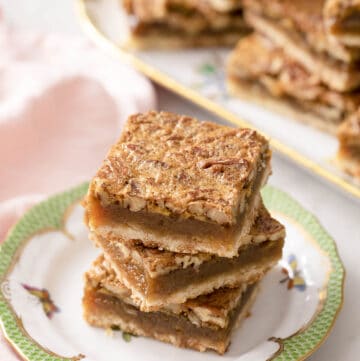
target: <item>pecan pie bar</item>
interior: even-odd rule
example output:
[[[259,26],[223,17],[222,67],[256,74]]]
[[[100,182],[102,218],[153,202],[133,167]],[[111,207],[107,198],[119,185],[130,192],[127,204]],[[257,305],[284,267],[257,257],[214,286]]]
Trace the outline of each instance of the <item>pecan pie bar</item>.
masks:
[[[354,112],[360,104],[360,92],[342,93],[331,89],[323,83],[317,73],[311,73],[297,60],[287,54],[284,48],[275,44],[272,40],[258,33],[254,33],[239,41],[238,45],[229,58],[227,70],[227,81],[229,92],[235,95],[266,106],[278,112],[307,123],[311,125],[332,133],[336,132],[338,126],[346,116]]]
[[[276,0],[272,1],[262,0],[244,0],[245,12],[245,19],[257,32],[266,36],[277,46],[282,48],[287,55],[296,61],[311,74],[316,74],[324,85],[339,92],[350,91],[359,87],[360,83],[360,74],[357,63],[360,53],[360,48],[347,48],[337,42],[324,31],[324,25],[323,12],[325,0]]]
[[[327,0],[324,9],[324,19],[326,28],[331,35],[339,42],[349,47],[360,48],[360,0]]]
[[[359,181],[360,181],[360,112],[359,110],[353,114],[340,126],[338,131],[339,147],[337,158],[338,162],[343,169],[348,173]]]
[[[90,271],[85,276],[85,287],[83,301],[84,319],[91,325],[108,329],[119,328],[124,331],[137,335],[150,337],[182,347],[190,348],[200,351],[213,350],[221,354],[225,352],[229,344],[232,331],[247,314],[256,296],[257,285],[243,286],[238,288],[228,289],[224,288],[207,295],[203,295],[179,305],[170,305],[160,310],[153,312],[142,312],[130,296],[130,291],[119,281],[109,265],[100,257],[94,264]]]
[[[87,222],[91,232],[99,237],[123,240],[140,240],[145,246],[185,253],[210,253],[228,257],[235,256],[240,245],[249,243],[249,231],[255,219],[257,208],[260,202],[259,191],[266,181],[271,171],[270,164],[271,153],[266,139],[251,129],[234,129],[208,122],[201,122],[193,118],[165,112],[150,112],[145,114],[138,114],[130,117],[119,140],[111,149],[90,185],[85,205]]]
[[[251,243],[240,248],[238,257],[227,258],[201,253],[195,255],[162,251],[158,249],[145,247],[140,241],[136,243],[117,239],[99,237],[95,235],[91,235],[96,244],[101,247],[106,257],[116,272],[118,277],[132,292],[132,297],[137,300],[142,310],[154,310],[171,303],[180,304],[190,298],[194,298],[202,294],[209,293],[221,287],[235,287],[241,284],[253,283],[262,278],[264,274],[278,262],[281,257],[285,230],[281,224],[271,217],[263,206],[250,233]]]
[[[200,46],[231,45],[235,44],[241,34],[249,30],[243,19],[242,14],[241,1],[227,0],[205,0],[201,1],[179,0],[124,0],[123,5],[130,17],[131,38],[129,45],[136,48],[170,48]]]

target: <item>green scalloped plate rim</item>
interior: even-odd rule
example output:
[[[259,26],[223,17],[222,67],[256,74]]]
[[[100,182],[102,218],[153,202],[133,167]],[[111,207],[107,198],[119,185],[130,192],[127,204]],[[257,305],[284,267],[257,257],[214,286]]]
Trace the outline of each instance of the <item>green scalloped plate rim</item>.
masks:
[[[329,334],[343,304],[344,293],[345,269],[339,256],[335,242],[324,229],[313,215],[303,208],[287,194],[271,186],[267,186],[261,191],[266,206],[269,210],[283,214],[301,226],[316,242],[320,248],[329,258],[331,265],[331,269],[326,289],[326,298],[321,309],[306,327],[285,339],[274,339],[279,345],[279,350],[269,359],[276,361],[298,361],[306,359],[319,347]],[[5,240],[0,246],[0,285],[2,284],[12,264],[13,258],[30,237],[42,231],[51,229],[56,230],[63,229],[64,216],[68,208],[80,200],[86,193],[89,183],[84,183],[76,187],[57,195],[51,197],[30,209],[9,232]],[[43,348],[30,338],[17,322],[16,317],[6,299],[2,289],[0,289],[0,325],[7,340],[22,358],[29,361],[71,361],[75,358],[66,358],[58,356]]]

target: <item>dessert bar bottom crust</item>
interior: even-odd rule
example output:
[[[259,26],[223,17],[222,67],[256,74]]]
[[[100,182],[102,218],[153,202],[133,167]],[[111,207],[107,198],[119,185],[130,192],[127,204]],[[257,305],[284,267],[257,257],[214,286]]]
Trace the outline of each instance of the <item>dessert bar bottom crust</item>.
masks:
[[[224,354],[230,343],[231,332],[237,327],[242,319],[246,317],[256,297],[257,285],[250,285],[244,293],[239,302],[232,312],[229,324],[226,328],[218,329],[197,326],[184,316],[159,311],[155,312],[142,312],[137,308],[123,301],[110,293],[105,293],[90,287],[86,287],[83,299],[83,304],[84,318],[90,325],[107,329],[118,327],[122,330],[137,335],[150,337],[165,342],[170,343],[178,347],[189,348],[200,351],[213,350],[220,354]]]

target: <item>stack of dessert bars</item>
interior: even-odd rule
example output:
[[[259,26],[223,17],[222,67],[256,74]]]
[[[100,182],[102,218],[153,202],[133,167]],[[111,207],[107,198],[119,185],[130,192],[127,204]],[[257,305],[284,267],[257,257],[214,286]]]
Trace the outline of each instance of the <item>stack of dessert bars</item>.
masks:
[[[119,140],[111,149],[90,185],[85,202],[85,218],[91,238],[103,253],[93,264],[85,276],[85,288],[83,302],[84,317],[90,325],[106,328],[118,328],[129,333],[150,337],[179,346],[204,351],[210,348],[223,355],[229,344],[232,331],[247,314],[255,298],[259,281],[281,259],[285,233],[284,227],[269,214],[262,202],[260,191],[271,173],[269,144],[265,138],[251,129],[235,129],[166,112],[151,112],[130,116]]]
[[[360,106],[360,1],[334,0],[243,0],[245,21],[256,31],[240,40],[230,57],[227,70],[228,88],[232,94],[260,103],[331,133],[335,133],[339,124]]]

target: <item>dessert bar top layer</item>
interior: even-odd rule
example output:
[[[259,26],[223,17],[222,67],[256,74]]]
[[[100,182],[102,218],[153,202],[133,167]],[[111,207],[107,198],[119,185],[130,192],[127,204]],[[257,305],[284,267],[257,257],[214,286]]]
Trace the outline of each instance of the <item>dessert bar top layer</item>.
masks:
[[[135,212],[141,210],[171,216],[196,219],[223,225],[231,225],[236,224],[238,216],[245,207],[247,191],[258,174],[263,171],[270,156],[268,141],[251,129],[234,129],[208,122],[202,122],[190,117],[164,112],[152,112],[134,115],[129,118],[120,139],[111,149],[92,182],[90,187],[103,206],[118,205]]]
[[[360,151],[360,109],[349,116],[341,125],[338,130],[338,137],[341,144],[348,146],[359,147],[359,153]]]
[[[145,271],[153,277],[168,273],[175,270],[184,269],[188,267],[198,267],[203,263],[215,257],[214,255],[205,253],[193,254],[177,253],[146,247],[140,241],[136,243],[123,240],[118,246],[124,255],[132,258],[135,263],[141,264]],[[260,243],[266,241],[270,241],[281,240],[285,238],[285,227],[273,218],[270,215],[263,205],[250,232],[251,239],[251,243]],[[239,248],[239,253],[246,249],[247,245]]]
[[[195,324],[202,327],[221,328],[226,327],[229,321],[229,317],[232,310],[237,306],[241,299],[241,297],[247,286],[245,285],[235,288],[225,288],[219,289],[207,295],[202,295],[194,299],[187,300],[185,303],[176,305],[168,305],[160,311],[164,312],[168,312],[185,315]],[[136,307],[141,306],[135,302],[131,297],[131,291],[122,284],[117,278],[115,273],[102,254],[94,262],[90,270],[85,275],[86,287],[99,290],[103,292],[112,294],[119,298],[123,301]]]
[[[220,13],[226,13],[241,9],[241,1],[231,0],[204,0],[200,1],[186,0],[154,0],[150,1],[146,0],[123,0],[124,7],[128,13],[133,14],[142,21],[153,21],[165,19],[174,11],[180,12],[187,16],[191,16],[193,11],[200,13],[204,16],[211,18],[213,18]]]

